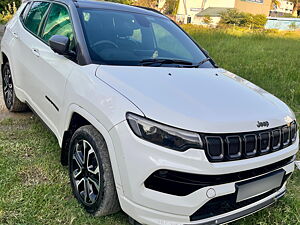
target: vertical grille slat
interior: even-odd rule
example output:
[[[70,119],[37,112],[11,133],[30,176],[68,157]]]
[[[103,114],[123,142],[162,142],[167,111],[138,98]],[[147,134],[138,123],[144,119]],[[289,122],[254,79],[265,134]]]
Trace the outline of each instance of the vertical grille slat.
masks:
[[[242,141],[240,137],[238,136],[231,136],[226,138],[227,146],[227,155],[229,160],[238,159],[241,157],[242,153]]]
[[[273,130],[272,133],[272,150],[275,151],[279,150],[281,145],[281,130],[279,129],[275,130]]]
[[[211,134],[201,134],[201,136],[205,142],[205,150],[207,158],[211,162],[220,162],[244,159],[255,157],[271,153],[285,148],[291,145],[297,140],[298,127],[295,121],[288,126],[284,126],[266,130],[246,133],[232,134],[219,134],[215,135]]]
[[[297,122],[296,124],[295,122],[291,124],[291,140],[292,142],[296,141],[297,135]]]
[[[289,145],[290,141],[290,130],[288,126],[286,126],[282,128],[282,141],[283,147],[285,147]]]
[[[206,140],[208,152],[209,155],[212,160],[219,161],[223,159],[224,155],[224,148],[223,139],[220,137],[206,137]]]
[[[246,135],[244,136],[245,144],[244,142],[245,148],[245,156],[248,157],[254,157],[256,155],[257,151],[257,136],[254,134],[249,134],[251,135]]]
[[[270,141],[271,139],[270,132],[264,132],[259,134],[260,144],[260,152],[261,154],[265,154],[269,152],[270,150]]]

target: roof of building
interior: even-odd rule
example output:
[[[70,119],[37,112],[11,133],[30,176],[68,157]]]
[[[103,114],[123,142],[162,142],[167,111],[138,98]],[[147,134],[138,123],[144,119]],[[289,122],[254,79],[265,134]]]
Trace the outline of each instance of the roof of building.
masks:
[[[209,7],[202,11],[197,14],[196,15],[196,16],[201,17],[207,16],[216,17],[221,16],[219,15],[225,12],[229,9],[231,8],[219,7]]]

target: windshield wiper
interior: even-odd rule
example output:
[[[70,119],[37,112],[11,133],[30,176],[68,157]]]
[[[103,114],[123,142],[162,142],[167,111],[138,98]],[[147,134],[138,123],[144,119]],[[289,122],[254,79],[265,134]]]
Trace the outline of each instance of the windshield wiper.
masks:
[[[211,60],[210,56],[209,58],[208,56],[207,58],[196,64],[195,67],[198,68],[205,63]]]
[[[144,66],[148,66],[156,64],[158,64],[158,66],[161,66],[163,64],[171,64],[186,65],[188,67],[193,67],[198,68],[205,63],[211,60],[211,58],[209,57],[207,58],[206,58],[200,62],[196,64],[194,64],[191,62],[183,60],[177,59],[145,59],[141,61],[140,60],[140,65]]]
[[[192,67],[193,63],[192,62],[176,59],[145,59],[141,61],[140,60],[140,65],[145,66],[149,66],[154,64],[158,64],[158,66],[160,66],[164,64],[172,64],[191,65]]]

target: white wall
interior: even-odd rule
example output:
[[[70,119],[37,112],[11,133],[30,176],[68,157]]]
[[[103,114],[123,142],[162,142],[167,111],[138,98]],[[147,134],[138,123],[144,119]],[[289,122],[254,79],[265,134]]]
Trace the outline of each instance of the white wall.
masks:
[[[201,10],[203,2],[203,0],[180,0],[179,4],[178,13],[179,14],[185,14],[185,4],[183,3],[186,3],[187,13],[189,15],[193,15],[199,13]]]
[[[285,13],[292,13],[294,5],[295,4],[285,0],[279,0],[280,4],[280,6],[274,8],[272,11],[276,12]]]
[[[159,0],[158,3],[158,9],[159,9],[163,8],[166,1],[167,0]]]
[[[208,25],[204,23],[203,20],[205,18],[201,17],[195,17],[193,21],[193,24],[205,26],[206,26]],[[212,22],[211,22],[210,26],[215,27],[217,26],[220,21],[221,18],[219,17],[211,17]]]
[[[199,21],[201,21],[201,19],[194,16],[203,10],[210,7],[219,7],[230,8],[234,8],[235,4],[235,0],[180,0],[177,14],[177,18],[182,18],[180,19],[176,19],[182,21],[187,22],[187,16],[191,16],[192,20],[192,23],[199,24]],[[186,3],[186,11],[188,12],[185,12],[185,1]],[[185,17],[184,19],[184,15],[186,15]]]
[[[218,7],[233,8],[235,7],[235,0],[206,0],[204,6],[205,4],[205,8],[212,7]]]
[[[184,18],[184,21],[186,23],[187,19],[187,15],[188,16],[191,16],[192,20],[192,22],[194,18],[196,14],[197,14],[202,10],[203,2],[205,0],[180,0],[178,9],[177,14],[178,16],[176,17],[181,17],[183,18]],[[181,20],[179,21],[183,21],[183,19],[179,19]],[[185,10],[185,6],[186,4],[186,8]],[[184,15],[186,16],[185,19],[184,16]]]

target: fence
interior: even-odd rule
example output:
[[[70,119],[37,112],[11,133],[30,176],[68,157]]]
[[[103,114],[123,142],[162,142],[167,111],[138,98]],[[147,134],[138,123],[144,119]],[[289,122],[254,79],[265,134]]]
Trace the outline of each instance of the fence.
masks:
[[[298,18],[282,18],[272,17],[268,17],[268,20],[265,26],[266,29],[270,29],[287,30],[299,30],[300,28],[300,19]]]

